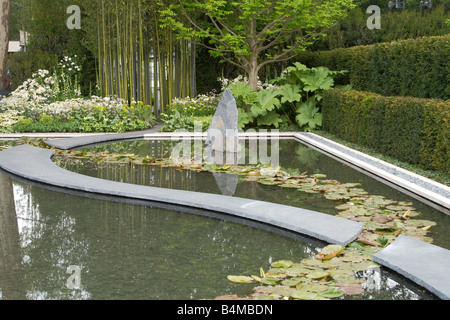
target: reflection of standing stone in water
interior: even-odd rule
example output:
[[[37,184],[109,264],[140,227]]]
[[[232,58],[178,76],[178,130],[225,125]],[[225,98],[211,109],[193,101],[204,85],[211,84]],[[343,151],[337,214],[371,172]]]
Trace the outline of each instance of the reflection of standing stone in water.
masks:
[[[207,133],[207,138],[204,146],[208,148],[213,152],[227,152],[236,153],[240,152],[240,149],[238,133],[238,112],[235,100],[230,90],[226,89],[217,107],[214,115]]]
[[[231,196],[235,193],[238,181],[238,176],[237,174],[217,173],[213,173],[215,179],[217,184],[223,195]]]

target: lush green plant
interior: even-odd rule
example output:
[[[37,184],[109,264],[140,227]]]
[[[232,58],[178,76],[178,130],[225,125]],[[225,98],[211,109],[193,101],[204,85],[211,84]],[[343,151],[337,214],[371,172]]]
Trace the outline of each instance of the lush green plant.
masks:
[[[177,111],[184,116],[211,116],[214,114],[219,98],[216,94],[211,93],[206,95],[200,95],[196,98],[192,98],[188,97],[184,98],[177,98],[173,99],[171,104],[167,107],[165,113],[169,115],[174,113]]]
[[[202,131],[206,131],[208,128],[215,111],[219,98],[217,95],[211,93],[207,95],[200,95],[196,98],[187,97],[182,99],[176,98],[172,100],[172,104],[167,107],[165,112],[160,115],[161,119],[165,124],[161,130],[171,132],[177,130],[184,129],[182,130],[194,131],[195,123],[197,122],[201,123]]]
[[[106,106],[97,106],[94,108],[81,108],[76,112],[71,113],[73,117],[79,124],[79,130],[87,132],[121,132],[133,130],[142,130],[153,126],[155,119],[152,113],[151,107],[143,104],[141,101],[130,106],[124,104],[118,108],[109,108]]]
[[[73,121],[61,122],[57,121],[49,122],[35,122],[31,119],[22,119],[18,121],[18,122],[8,129],[9,132],[19,133],[30,132],[79,132],[79,125],[77,121],[71,120]]]
[[[172,132],[178,130],[184,130],[192,132],[196,130],[206,131],[208,129],[212,119],[212,116],[192,116],[194,115],[188,116],[183,115],[178,111],[176,111],[170,115],[166,114],[162,114],[161,117],[162,121],[165,123],[161,131],[168,132]]]
[[[324,93],[323,106],[323,129],[347,141],[371,148],[384,154],[405,162],[422,165],[424,168],[436,170],[446,173],[450,173],[450,125],[448,121],[450,114],[450,102],[436,99],[427,99],[408,97],[388,97],[369,92],[334,90],[329,90]]]
[[[334,79],[337,75],[345,73],[345,71],[331,71],[325,67],[309,68],[298,62],[284,70],[281,76],[271,81],[274,86],[263,88],[256,92],[245,82],[240,81],[234,82],[228,86],[236,99],[239,110],[239,120],[238,124],[241,129],[247,126],[263,126],[279,128],[281,126],[297,124],[302,130],[311,131],[320,127],[322,123],[322,117],[319,104],[322,98],[323,91],[330,89],[334,86]]]
[[[49,70],[53,73],[53,68],[57,65],[58,61],[58,56],[51,54],[47,54],[38,49],[34,50],[30,50],[26,52],[19,52],[14,54],[9,57],[8,66],[11,73],[11,88],[14,90],[20,85],[24,83],[28,79],[32,78],[32,75],[36,73],[38,69],[45,70]]]

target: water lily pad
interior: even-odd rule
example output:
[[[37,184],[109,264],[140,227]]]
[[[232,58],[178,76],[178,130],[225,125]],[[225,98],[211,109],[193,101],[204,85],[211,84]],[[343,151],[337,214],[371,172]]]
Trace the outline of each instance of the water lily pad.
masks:
[[[350,199],[350,196],[348,194],[344,194],[339,192],[329,192],[324,195],[324,197],[330,200],[345,200]]]
[[[370,269],[379,267],[380,265],[370,260],[368,260],[358,263],[352,263],[352,269],[355,271],[364,271]]]
[[[261,281],[260,282],[264,284],[270,285],[274,285],[278,284],[281,280],[282,279],[270,278],[261,278]]]
[[[317,269],[317,270],[313,272],[306,275],[307,278],[314,279],[321,279],[326,277],[330,275],[329,272],[321,269]]]
[[[404,211],[411,210],[411,211],[415,210],[415,208],[407,206],[397,205],[389,205],[385,207],[387,208],[387,209],[395,211]]]
[[[404,222],[405,225],[419,227],[435,226],[437,225],[436,222],[428,220],[412,219],[409,220]]]
[[[288,268],[292,266],[293,265],[293,261],[291,260],[280,260],[272,263],[271,266],[277,268]]]
[[[339,288],[329,288],[329,289],[323,292],[318,293],[321,297],[330,298],[334,298],[342,296],[344,293],[344,291]]]
[[[305,275],[309,273],[313,272],[314,269],[311,269],[306,267],[302,265],[293,265],[292,267],[285,269],[285,274],[289,276],[300,276]]]
[[[298,291],[292,292],[290,296],[294,299],[299,300],[316,300],[320,298],[320,296],[318,296],[318,294],[307,291],[300,290],[296,290]]]
[[[303,283],[299,285],[296,288],[303,291],[315,292],[315,293],[327,291],[330,287],[329,286],[325,284],[315,283]]]
[[[230,281],[236,283],[250,283],[254,282],[254,279],[252,277],[246,276],[240,276],[228,275],[227,278]]]
[[[326,260],[330,259],[339,255],[345,247],[340,245],[336,245],[332,244],[334,245],[329,245],[323,248],[320,253],[316,255],[316,259],[322,260]]]
[[[364,289],[360,283],[354,283],[340,282],[336,282],[336,284],[340,290],[342,290],[345,295],[358,295],[363,293],[364,291]]]
[[[296,289],[289,286],[280,285],[277,285],[273,286],[261,286],[254,288],[255,292],[273,296],[277,296],[284,297],[282,296],[289,297],[294,291],[295,293]]]
[[[282,280],[281,283],[283,285],[287,286],[291,286],[291,287],[295,286],[301,282],[302,282],[302,279],[298,277],[293,277],[295,278],[286,279]]]

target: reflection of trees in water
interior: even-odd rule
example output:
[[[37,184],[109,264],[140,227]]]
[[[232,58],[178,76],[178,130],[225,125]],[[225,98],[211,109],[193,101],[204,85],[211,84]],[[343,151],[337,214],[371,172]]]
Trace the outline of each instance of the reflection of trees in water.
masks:
[[[87,247],[85,239],[77,235],[75,228],[76,222],[64,209],[64,205],[52,194],[46,193],[47,201],[38,201],[39,193],[31,186],[14,183],[14,191],[17,219],[19,226],[22,250],[22,265],[23,271],[26,276],[28,299],[84,299],[90,297],[84,290],[70,291],[66,286],[67,279],[70,275],[66,272],[68,266],[73,265],[81,266],[83,259],[87,253]],[[48,210],[52,210],[53,215],[47,215]]]
[[[136,299],[211,298],[236,289],[225,277],[230,273],[258,273],[260,266],[268,267],[272,261],[286,257],[301,259],[312,254],[312,249],[293,240],[261,230],[225,221],[162,209],[83,198],[44,190],[15,183],[16,206],[21,233],[22,250],[17,244],[18,260],[23,260],[22,270],[25,281],[24,296],[30,299],[110,299],[119,298]],[[69,290],[66,285],[69,275],[66,271],[69,265],[81,266],[81,290]]]
[[[19,236],[19,231],[15,211],[13,189],[11,179],[0,172],[0,299],[25,299],[25,291],[23,282],[24,278],[24,274],[21,268],[21,260],[22,260]]]

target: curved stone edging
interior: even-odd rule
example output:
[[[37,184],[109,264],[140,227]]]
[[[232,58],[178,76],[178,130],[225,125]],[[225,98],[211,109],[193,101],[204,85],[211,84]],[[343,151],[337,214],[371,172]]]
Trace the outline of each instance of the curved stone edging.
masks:
[[[374,261],[395,271],[420,285],[437,296],[441,299],[450,300],[450,274],[448,271],[450,264],[450,251],[435,245],[430,244],[414,238],[402,235],[399,235],[394,242],[387,247],[377,253],[372,257]]]
[[[263,223],[298,233],[330,243],[339,244],[344,246],[356,239],[364,226],[358,222],[314,211],[272,203],[228,196],[146,186],[123,183],[86,176],[69,171],[59,167],[50,160],[55,151],[26,145],[20,145],[0,152],[0,168],[19,177],[47,185],[94,194],[98,194],[131,199],[153,201],[167,203],[179,206],[189,207],[222,213]]]

